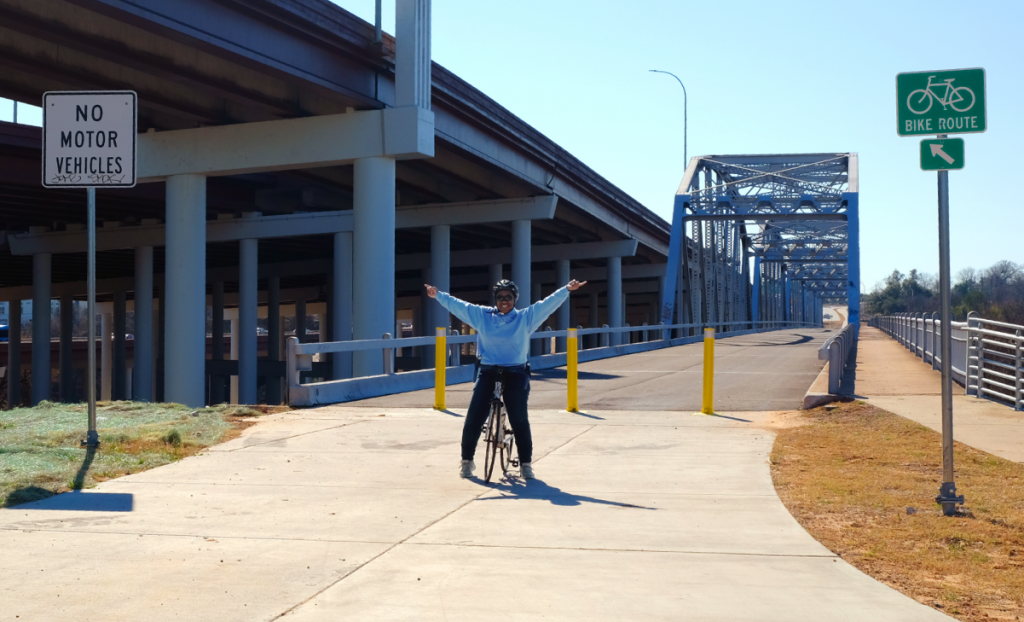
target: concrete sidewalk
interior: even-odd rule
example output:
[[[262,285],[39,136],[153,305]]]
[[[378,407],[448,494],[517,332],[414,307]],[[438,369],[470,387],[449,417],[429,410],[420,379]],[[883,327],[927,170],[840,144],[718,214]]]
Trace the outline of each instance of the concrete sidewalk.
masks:
[[[941,372],[933,369],[879,329],[862,326],[859,339],[854,391],[875,406],[913,420],[941,432]],[[997,402],[964,395],[963,386],[953,383],[954,440],[1010,460],[1024,463],[1024,414]]]
[[[207,620],[219,622],[285,619],[306,620],[781,620],[921,621],[949,619],[864,575],[815,542],[786,511],[772,487],[768,462],[775,426],[786,415],[748,412],[705,417],[685,412],[596,411],[577,414],[549,410],[532,412],[539,481],[509,478],[490,486],[456,476],[462,412],[344,407],[327,407],[266,417],[238,439],[182,462],[108,482],[90,490],[0,511],[2,619]]]

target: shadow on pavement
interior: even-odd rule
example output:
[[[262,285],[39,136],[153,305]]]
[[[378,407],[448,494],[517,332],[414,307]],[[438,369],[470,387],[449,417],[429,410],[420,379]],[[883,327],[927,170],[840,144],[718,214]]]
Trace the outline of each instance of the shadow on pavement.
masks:
[[[752,423],[752,420],[749,420],[715,413],[707,414],[701,413],[697,413],[705,416],[714,417],[732,420],[747,423]]]
[[[495,491],[502,493],[500,497],[484,497],[478,501],[531,499],[536,500],[547,500],[553,505],[566,507],[577,506],[588,503],[618,507],[649,510],[656,510],[657,508],[647,507],[601,499],[589,496],[572,494],[550,485],[538,479],[524,481],[516,478],[505,476],[492,487]]]
[[[62,510],[116,512],[133,512],[133,495],[128,493],[85,493],[80,490],[84,485],[86,476],[98,450],[90,446],[86,451],[86,456],[78,470],[72,485],[73,491],[55,496],[51,490],[33,486],[13,491],[7,497],[7,505],[18,505],[18,510]]]

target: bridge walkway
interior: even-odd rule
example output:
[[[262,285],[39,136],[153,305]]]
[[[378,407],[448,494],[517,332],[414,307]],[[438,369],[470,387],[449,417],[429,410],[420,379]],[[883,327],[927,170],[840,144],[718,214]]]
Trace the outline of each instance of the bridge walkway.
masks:
[[[843,384],[850,384],[852,393],[883,409],[913,420],[941,432],[941,374],[879,329],[861,325],[856,367],[848,371]],[[993,401],[964,395],[964,388],[954,382],[953,388],[954,436],[955,440],[1010,460],[1024,463],[1024,413]]]
[[[825,364],[817,359],[816,350],[833,331],[817,328],[806,328],[722,338],[716,341],[715,372],[715,408],[724,411],[758,411],[799,409],[806,392]],[[684,411],[700,411],[702,395],[703,343],[696,343],[579,364],[579,396],[581,410]],[[530,409],[564,409],[566,404],[566,372],[564,368],[537,371],[532,374]],[[350,406],[415,408],[433,405],[433,389],[352,402]],[[472,394],[472,382],[447,387],[447,405],[452,408],[467,408]]]

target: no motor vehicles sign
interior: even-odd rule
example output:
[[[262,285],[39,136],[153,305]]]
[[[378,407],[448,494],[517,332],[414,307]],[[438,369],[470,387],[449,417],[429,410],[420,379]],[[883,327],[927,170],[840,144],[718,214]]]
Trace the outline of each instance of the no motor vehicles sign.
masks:
[[[43,99],[43,169],[42,184],[46,187],[132,187],[136,184],[136,141],[137,97],[134,91],[95,91],[91,92],[46,92]]]

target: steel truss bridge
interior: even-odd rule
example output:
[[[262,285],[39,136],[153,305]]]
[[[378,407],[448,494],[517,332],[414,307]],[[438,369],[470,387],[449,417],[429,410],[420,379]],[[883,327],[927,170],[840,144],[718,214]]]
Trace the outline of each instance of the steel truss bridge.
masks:
[[[857,153],[817,154],[708,156],[692,158],[675,198],[670,249],[661,312],[663,323],[717,323],[752,321],[819,321],[823,303],[848,305],[850,324],[859,321],[859,238]]]

